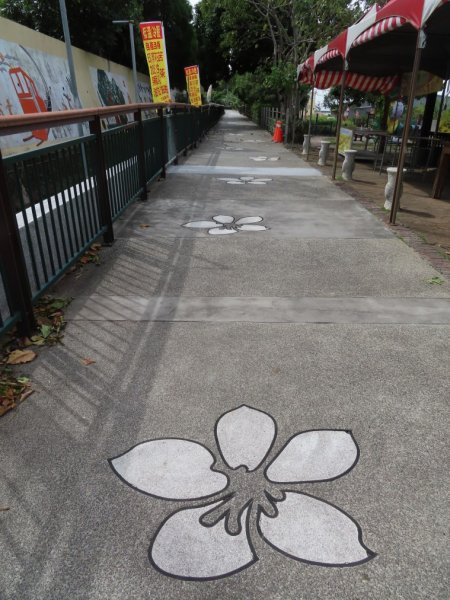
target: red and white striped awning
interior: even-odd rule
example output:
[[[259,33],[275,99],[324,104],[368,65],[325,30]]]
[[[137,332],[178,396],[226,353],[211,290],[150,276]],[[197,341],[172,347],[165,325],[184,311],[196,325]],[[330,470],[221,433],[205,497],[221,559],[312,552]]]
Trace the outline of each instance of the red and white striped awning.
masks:
[[[397,76],[381,77],[375,77],[349,72],[346,78],[346,86],[364,92],[379,92],[383,94],[389,94],[392,89],[398,84],[399,79]],[[301,83],[312,84],[319,89],[327,89],[341,84],[343,73],[340,71],[317,71],[314,76],[310,71],[308,75],[305,71],[300,81]]]
[[[337,49],[331,49],[326,52],[317,62],[317,64],[321,64],[336,57],[340,56],[341,52]]]
[[[395,16],[386,18],[372,26],[363,33],[353,42],[352,47],[355,47],[368,42],[378,37],[387,33],[395,30],[403,26],[407,22],[405,18],[399,16]]]
[[[331,68],[339,70],[334,74],[330,69],[332,60],[339,56],[349,60],[351,69],[352,57],[351,49],[362,45],[408,24],[417,30],[421,28],[429,21],[433,14],[450,0],[391,0],[381,8],[375,5],[370,10],[362,19],[344,31],[330,42],[329,44],[318,50],[298,69],[299,80],[303,83],[314,84],[323,90],[340,82],[342,65],[334,63]],[[362,83],[355,78],[363,76],[349,73],[349,86],[351,78],[356,89],[369,87],[371,91],[377,89],[386,93],[391,84],[393,77],[367,77],[368,81]],[[395,64],[395,56],[393,55],[392,60]],[[392,73],[392,67],[387,71]],[[380,66],[380,76],[382,71]]]

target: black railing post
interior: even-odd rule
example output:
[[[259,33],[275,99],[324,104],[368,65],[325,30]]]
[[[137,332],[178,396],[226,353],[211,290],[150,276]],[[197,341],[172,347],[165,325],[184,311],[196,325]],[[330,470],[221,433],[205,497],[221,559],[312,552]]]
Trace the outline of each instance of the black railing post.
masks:
[[[159,107],[158,111],[158,115],[160,120],[161,140],[161,154],[162,158],[161,165],[161,177],[166,179],[166,165],[168,161],[168,151],[167,134],[166,125],[164,117],[164,109]]]
[[[138,141],[137,154],[139,174],[140,184],[142,189],[140,198],[144,202],[147,198],[147,185],[145,167],[145,150],[144,129],[142,117],[142,112],[139,108],[134,114],[134,118],[137,123]]]
[[[183,134],[184,132],[183,139],[184,148],[183,151],[183,156],[186,157],[188,153],[188,149],[190,145],[189,142],[190,142],[189,137],[190,139],[190,109],[187,105],[185,108],[185,117],[184,119],[185,123],[183,129]]]
[[[196,123],[197,115],[197,111],[200,109],[195,108],[190,110],[191,131],[192,133],[192,148],[197,148],[198,137]]]
[[[114,236],[111,209],[106,168],[106,163],[102,137],[101,124],[100,115],[95,115],[93,121],[90,121],[90,132],[96,136],[95,151],[95,171],[96,177],[101,225],[106,228],[103,238],[105,244],[112,244],[114,241]]]
[[[30,284],[17,223],[15,209],[9,196],[3,159],[0,151],[0,255],[2,259],[3,275],[5,279],[4,284],[6,294],[11,312],[20,312],[19,334],[26,336],[30,336],[35,325]],[[26,211],[24,211],[24,218],[27,218]]]

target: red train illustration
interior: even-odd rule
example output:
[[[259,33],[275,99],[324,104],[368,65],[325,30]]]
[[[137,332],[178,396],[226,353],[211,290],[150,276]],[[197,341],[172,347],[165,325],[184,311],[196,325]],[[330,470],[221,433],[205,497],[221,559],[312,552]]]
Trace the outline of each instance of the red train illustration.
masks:
[[[47,104],[39,94],[33,79],[20,67],[16,67],[9,70],[9,74],[24,114],[31,114],[44,112],[48,112]],[[35,138],[39,141],[37,146],[48,140],[49,133],[48,129],[32,130],[30,137],[24,138],[23,142]]]

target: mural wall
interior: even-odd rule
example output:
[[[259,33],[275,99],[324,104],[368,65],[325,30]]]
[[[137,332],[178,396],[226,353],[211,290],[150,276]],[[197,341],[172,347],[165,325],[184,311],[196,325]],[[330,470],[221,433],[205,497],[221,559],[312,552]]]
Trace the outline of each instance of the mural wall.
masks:
[[[60,58],[0,39],[0,115],[27,114],[60,110],[68,110],[76,107],[69,83],[69,72],[67,62]],[[0,138],[1,148],[8,148],[17,146],[27,142],[34,143],[37,147],[48,140],[55,141],[65,137],[78,135],[76,125],[66,127],[56,127],[49,130],[45,129],[35,130],[28,133]]]
[[[66,110],[76,108],[75,100],[70,87],[69,71],[64,43],[0,17],[0,115],[27,114]],[[135,93],[131,69],[75,48],[73,50],[78,89],[81,103],[83,108],[135,102]],[[47,143],[54,143],[65,138],[77,136],[79,132],[78,125],[45,129],[39,129],[21,134],[0,137],[0,147],[5,155],[15,152],[28,150]],[[151,94],[148,76],[138,74],[138,102],[151,102]],[[112,118],[104,122],[104,126],[113,126],[127,121],[127,117],[119,119]]]

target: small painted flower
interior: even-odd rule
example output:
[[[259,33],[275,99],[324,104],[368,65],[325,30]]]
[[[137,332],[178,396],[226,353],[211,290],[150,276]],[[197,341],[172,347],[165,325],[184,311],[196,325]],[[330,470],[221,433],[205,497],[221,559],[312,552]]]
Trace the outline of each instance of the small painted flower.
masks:
[[[261,223],[264,217],[256,216],[243,217],[235,221],[234,216],[218,215],[209,220],[189,222],[183,225],[184,227],[191,228],[208,229],[208,233],[212,235],[224,235],[236,233],[243,231],[252,232],[263,231],[269,229],[264,225],[259,225],[256,223]]]
[[[281,159],[278,157],[256,156],[258,157],[250,157],[251,160],[259,162],[268,161],[277,161]]]
[[[250,176],[244,176],[237,178],[217,178],[221,181],[225,181],[227,184],[234,185],[243,185],[247,184],[258,185],[265,185],[273,179],[269,178],[257,178]]]
[[[343,430],[315,430],[298,433],[289,439],[272,461],[267,458],[275,442],[277,430],[276,422],[269,414],[244,405],[222,415],[215,424],[215,436],[222,463],[219,470],[214,455],[202,444],[190,440],[174,438],[150,440],[137,445],[110,461],[113,470],[127,484],[145,494],[169,500],[197,502],[195,506],[184,507],[171,514],[159,527],[149,549],[149,559],[153,566],[166,575],[188,580],[207,580],[233,575],[258,561],[251,535],[253,522],[259,534],[272,548],[285,556],[305,563],[322,566],[345,567],[361,564],[376,556],[362,543],[362,533],[358,524],[342,510],[323,500],[297,490],[300,484],[331,481],[348,473],[358,461],[359,450],[351,433]]]

